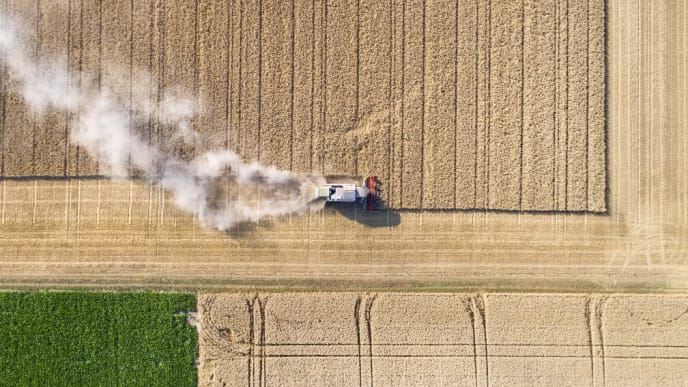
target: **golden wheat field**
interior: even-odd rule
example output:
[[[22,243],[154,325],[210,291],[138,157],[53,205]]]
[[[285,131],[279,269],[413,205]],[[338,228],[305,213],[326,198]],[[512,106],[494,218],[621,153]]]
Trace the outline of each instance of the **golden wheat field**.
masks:
[[[596,0],[567,3],[541,0],[510,4],[503,2],[401,1],[243,1],[202,3],[184,0],[152,2],[8,1],[4,9],[25,23],[26,46],[35,60],[51,60],[58,55],[67,59],[60,66],[77,76],[69,87],[80,88],[88,79],[102,89],[115,89],[125,96],[123,104],[132,104],[132,95],[143,93],[156,110],[162,109],[164,100],[179,90],[194,96],[201,114],[190,124],[201,136],[178,147],[169,126],[157,119],[131,126],[145,138],[171,152],[193,155],[215,147],[231,148],[247,159],[299,172],[332,175],[380,177],[388,207],[399,209],[472,209],[580,211],[605,212],[605,144],[604,1]],[[94,177],[104,171],[83,149],[70,145],[70,127],[82,112],[67,114],[56,112],[37,116],[17,97],[10,77],[4,104],[2,176]]]
[[[60,57],[69,73],[79,75],[69,87],[88,81],[126,96],[142,93],[154,109],[177,91],[194,97],[199,112],[190,124],[201,135],[186,143],[174,137],[168,123],[151,120],[131,128],[149,143],[186,160],[214,147],[232,149],[245,158],[299,173],[378,177],[388,209],[371,213],[358,206],[332,206],[217,232],[175,206],[171,194],[138,178],[107,180],[101,164],[69,139],[78,112],[37,114],[26,107],[10,73],[1,71],[0,284],[4,287],[102,287],[199,289],[200,385],[299,385],[302,379],[312,384],[469,385],[685,385],[688,238],[687,5],[685,1],[600,0],[444,1],[422,0],[358,1],[223,1],[159,0],[124,2],[76,0],[0,0],[0,10],[24,21],[28,50],[38,61]]]

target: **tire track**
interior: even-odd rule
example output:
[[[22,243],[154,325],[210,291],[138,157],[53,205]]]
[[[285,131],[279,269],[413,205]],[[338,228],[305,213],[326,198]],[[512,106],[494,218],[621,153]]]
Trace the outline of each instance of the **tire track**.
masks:
[[[256,141],[257,145],[257,160],[261,163],[261,141],[262,119],[262,108],[263,90],[262,86],[263,82],[263,74],[262,76],[263,68],[263,0],[258,0],[258,68],[257,72],[258,76],[258,82],[257,86],[258,90],[257,123],[257,137]]]
[[[322,111],[321,113],[322,117],[320,142],[321,146],[320,153],[320,173],[324,173],[325,151],[326,153],[325,144],[325,140],[327,121],[327,63],[328,65],[327,54],[328,47],[327,43],[328,35],[328,0],[324,0],[323,5],[322,21],[321,25],[322,31],[322,35],[321,82],[322,82],[321,89],[321,107]]]
[[[565,49],[566,51],[564,58],[565,58],[565,99],[564,106],[565,122],[566,146],[564,150],[564,176],[565,180],[564,189],[564,210],[568,210],[568,189],[569,181],[568,177],[569,175],[568,162],[570,141],[569,134],[569,114],[568,110],[569,102],[569,30],[569,0],[565,0],[565,11],[566,39]]]
[[[521,50],[520,65],[521,63],[520,72],[520,123],[519,168],[519,199],[518,204],[519,210],[523,210],[523,155],[524,133],[524,97],[525,89],[524,78],[525,60],[524,56],[525,48],[525,11],[524,0],[521,0]]]
[[[604,340],[604,309],[607,300],[607,296],[602,296],[604,297],[599,298],[595,306],[595,320],[600,342],[600,349],[602,357],[601,358],[603,378],[603,386],[606,386],[606,361],[605,363],[606,354]]]
[[[360,0],[356,0],[356,13],[355,32],[356,38],[355,61],[355,101],[353,117],[354,121],[354,126],[357,126],[360,121],[360,26],[361,22],[360,13]],[[354,175],[359,175],[359,150],[358,144],[356,144],[353,153],[353,169]]]
[[[150,36],[149,43],[148,68],[149,93],[148,98],[151,105],[154,103],[154,73],[153,71],[154,55],[155,20],[155,0],[149,0],[149,10],[150,14],[149,29]],[[152,145],[154,124],[153,119],[153,114],[149,115],[147,120],[148,132],[148,146]]]
[[[406,32],[405,22],[406,16],[406,4],[405,0],[402,0],[402,13],[401,22],[402,26],[401,43],[401,81],[400,124],[400,159],[399,188],[399,207],[404,208],[403,200],[404,184],[403,180],[404,174],[404,144],[405,114],[405,82],[406,44],[405,36]]]
[[[83,34],[83,15],[84,9],[83,4],[84,0],[80,0],[79,19],[79,56],[78,71],[79,75],[78,82],[78,89],[81,90],[82,88],[83,74],[83,59],[84,55]],[[75,152],[75,170],[74,175],[78,177],[79,173],[80,159],[81,147],[77,144]],[[77,119],[80,119],[81,115],[81,103],[77,108]]]
[[[474,105],[475,109],[474,120],[475,131],[474,144],[474,161],[473,194],[473,208],[478,208],[477,202],[478,198],[477,194],[478,188],[478,145],[479,103],[479,51],[480,47],[479,42],[479,4],[478,0],[475,0],[475,33],[474,38],[476,43],[475,60],[474,62],[475,66],[475,86]]]
[[[460,299],[464,305],[464,309],[468,316],[471,324],[472,332],[472,350],[474,371],[475,385],[477,387],[478,385],[478,376],[477,353],[476,331],[475,320],[475,316],[473,306],[473,296],[469,297]]]
[[[199,70],[200,65],[199,52],[199,0],[194,0],[194,27],[193,50],[193,94],[192,98],[194,98],[196,103],[200,105],[199,88],[199,78],[200,80]],[[193,159],[197,152],[198,143],[197,142],[197,136],[192,136],[191,153],[190,157]],[[197,130],[198,118],[195,114],[191,120],[190,124],[192,132]]]
[[[553,151],[554,155],[553,160],[553,184],[552,207],[555,210],[559,210],[559,195],[558,166],[557,159],[558,161],[559,145],[558,132],[559,128],[558,123],[558,87],[559,81],[558,77],[559,63],[559,56],[560,52],[559,45],[559,0],[555,0],[554,5],[554,16],[555,22],[554,35],[555,45],[554,76],[553,99],[554,103],[553,116]]]
[[[98,91],[101,92],[102,90],[102,84],[103,62],[103,0],[99,0],[98,23],[98,70],[97,83]],[[94,165],[94,169],[96,174],[100,174],[100,162],[97,158],[93,160]]]
[[[585,129],[585,157],[585,210],[590,210],[589,201],[589,166],[590,162],[589,155],[589,133],[588,129],[590,126],[590,107],[589,103],[590,99],[590,7],[589,0],[586,0],[586,57],[585,80],[586,90],[585,97],[586,95]]]
[[[480,294],[477,296],[473,297],[473,306],[474,310],[477,310],[480,316],[483,330],[483,336],[485,352],[484,358],[485,364],[486,386],[489,386],[489,348],[487,331],[486,316],[486,303],[484,294]]]
[[[365,313],[365,317],[367,330],[368,340],[370,375],[370,386],[373,387],[374,383],[374,357],[373,352],[372,321],[371,317],[373,304],[377,297],[377,295],[373,295],[366,298]]]
[[[98,90],[101,91],[102,89],[102,82],[103,60],[103,49],[102,51],[103,43],[103,0],[98,0],[99,7],[98,16],[99,19],[98,24],[98,71],[97,82]]]
[[[360,5],[361,0],[356,0],[356,18],[355,27],[356,43],[355,58],[355,89],[356,87],[355,96],[354,119],[357,123],[360,118],[359,116],[360,102],[360,36],[360,32],[361,18],[360,13],[361,3]],[[355,160],[357,166],[357,156]]]
[[[456,0],[455,5],[455,34],[454,45],[455,49],[453,82],[454,86],[454,117],[453,115],[454,124],[453,145],[454,143],[453,160],[453,191],[454,195],[453,202],[453,208],[457,209],[457,197],[458,193],[457,188],[457,139],[459,127],[458,118],[458,69],[459,47],[459,0]]]
[[[225,77],[226,77],[225,90],[225,119],[226,125],[225,142],[224,146],[225,150],[230,150],[230,134],[232,129],[233,119],[231,110],[232,108],[232,84],[231,82],[233,74],[234,65],[234,59],[232,55],[233,43],[232,45],[233,11],[234,1],[227,3],[228,8],[227,25],[227,33],[225,38],[227,41],[227,65]]]
[[[267,297],[263,299],[257,297],[257,301],[259,306],[260,320],[260,334],[259,371],[259,386],[264,387],[266,384],[266,318],[266,314],[265,312],[268,299]]]
[[[166,52],[166,0],[160,0],[158,12],[158,85],[156,107],[158,113],[160,111],[165,91],[165,74]],[[164,126],[157,118],[154,118],[156,125],[157,145],[163,150]]]
[[[607,1],[601,1],[595,3],[591,12],[595,31],[601,31],[601,33],[593,35],[588,61],[591,67],[588,69],[592,80],[588,79],[588,97],[592,107],[589,112],[587,131],[593,130],[589,135],[588,145],[589,159],[589,174],[593,175],[592,181],[588,176],[588,211],[603,212],[609,214],[610,202],[610,183],[609,178],[610,174],[609,161],[608,135],[610,130],[607,119],[610,115],[607,96],[610,90],[608,68],[605,58],[609,52],[608,41]],[[601,133],[594,133],[594,127],[590,125],[590,121],[603,128]],[[594,93],[591,84],[602,84],[601,92]],[[589,23],[588,28],[592,28]]]
[[[320,157],[320,168],[319,173],[323,173],[325,170],[325,136],[327,129],[327,6],[328,0],[324,0],[321,18],[320,27],[322,29],[320,55],[320,113],[321,118],[320,127],[320,147],[319,151]]]
[[[254,308],[257,296],[253,296],[255,297],[246,300],[246,304],[249,317],[249,349],[247,359],[248,364],[247,368],[248,372],[247,379],[247,386],[254,386],[255,364],[254,365],[255,351],[255,319]]]
[[[309,155],[309,169],[310,173],[314,173],[313,157],[314,145],[315,117],[315,60],[316,38],[315,28],[316,12],[315,10],[316,6],[315,0],[312,0],[311,7],[311,19],[312,23],[311,36],[311,66],[310,70],[311,78],[310,101],[310,132]]]
[[[360,294],[356,299],[354,306],[354,319],[356,335],[357,340],[358,362],[358,373],[359,387],[362,387],[362,347],[361,342],[360,319],[360,308],[362,300]]]
[[[1,115],[0,120],[0,176],[5,176],[5,155],[6,129],[6,100],[7,96],[8,72],[7,66],[3,61],[1,70],[2,74],[2,82],[0,86],[0,111]],[[2,22],[6,24],[7,20],[8,0],[5,0],[2,5],[2,11],[0,14],[2,18]],[[4,205],[4,194],[3,196],[3,207]],[[3,224],[4,222],[4,211],[3,213]]]
[[[390,31],[388,45],[389,68],[388,77],[388,101],[389,105],[387,143],[387,157],[386,157],[388,164],[386,180],[388,187],[385,194],[387,203],[392,203],[393,186],[392,169],[394,160],[393,159],[393,129],[394,113],[393,88],[394,80],[393,80],[396,56],[395,58],[395,35],[396,31],[394,5],[394,0],[389,0],[389,11]]]
[[[419,174],[420,178],[419,190],[420,194],[419,203],[419,208],[423,210],[424,188],[424,177],[425,156],[424,152],[425,144],[425,117],[426,87],[425,83],[426,73],[426,22],[427,0],[423,0],[422,11],[422,53],[421,76],[421,99],[420,122],[421,127],[420,150],[420,159],[421,161]]]
[[[130,0],[129,5],[129,19],[130,23],[129,28],[129,85],[129,96],[128,94],[129,102],[128,110],[129,118],[129,136],[133,136],[135,133],[135,128],[133,102],[133,92],[134,60],[134,0]],[[127,173],[130,177],[132,174],[131,149],[130,147],[127,163]],[[72,29],[68,27],[68,32]],[[66,164],[65,166],[65,172],[66,170]],[[65,159],[66,161],[66,154]]]
[[[588,295],[584,306],[585,310],[584,310],[586,325],[586,330],[588,341],[589,352],[590,362],[590,374],[592,385],[594,387],[595,385],[595,376],[594,353],[594,349],[592,331],[593,327],[592,314],[592,310],[593,306],[592,301],[592,296]]]
[[[485,125],[486,126],[485,135],[484,153],[485,157],[484,186],[485,197],[484,208],[490,208],[490,189],[489,185],[490,157],[490,131],[491,127],[490,123],[491,119],[491,68],[492,34],[492,13],[491,4],[492,0],[488,0],[487,23],[487,39],[488,39],[486,55],[487,68],[486,75],[487,80],[486,85],[486,96]]]
[[[72,39],[71,23],[72,5],[72,0],[68,0],[67,7],[67,43],[66,47],[67,55],[67,59],[68,93],[71,93],[72,81],[72,55],[71,51]],[[69,138],[70,126],[69,112],[65,111],[63,116],[65,121],[64,128],[64,146],[63,175],[65,178],[68,174]],[[4,115],[5,117],[4,105],[5,91],[3,86],[2,97],[3,133],[4,131]],[[0,166],[0,176],[4,175],[2,170],[2,166]],[[3,146],[1,149],[4,149],[4,141]]]
[[[40,63],[41,38],[40,29],[40,22],[42,18],[41,11],[41,0],[36,0],[35,4],[36,8],[35,10],[36,14],[35,26],[36,44],[34,48],[34,60]],[[36,157],[36,147],[37,149],[36,141],[37,139],[38,113],[34,111],[31,113],[32,129],[32,146],[31,167],[32,175],[36,175],[37,170],[36,166],[37,162]]]
[[[239,49],[238,72],[237,104],[238,107],[237,112],[237,124],[236,137],[237,141],[235,145],[235,151],[241,155],[242,143],[241,139],[242,111],[242,87],[243,89],[242,76],[243,70],[244,46],[243,42],[244,38],[243,20],[244,14],[244,0],[239,0]]]
[[[295,124],[294,108],[295,100],[295,87],[294,83],[295,77],[295,6],[295,0],[291,0],[290,15],[291,34],[290,43],[291,68],[290,71],[290,110],[289,115],[290,124],[289,159],[288,170],[293,171],[294,136]]]

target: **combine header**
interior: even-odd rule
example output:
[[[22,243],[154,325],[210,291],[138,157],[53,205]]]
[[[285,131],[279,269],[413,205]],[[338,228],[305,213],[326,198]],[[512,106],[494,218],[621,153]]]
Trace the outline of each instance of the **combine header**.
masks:
[[[340,202],[347,203],[363,203],[366,210],[371,211],[377,210],[379,201],[377,195],[378,189],[377,178],[374,176],[370,176],[365,179],[364,186],[361,186],[354,183],[333,183],[323,184],[318,187],[318,199],[328,202],[336,203]]]

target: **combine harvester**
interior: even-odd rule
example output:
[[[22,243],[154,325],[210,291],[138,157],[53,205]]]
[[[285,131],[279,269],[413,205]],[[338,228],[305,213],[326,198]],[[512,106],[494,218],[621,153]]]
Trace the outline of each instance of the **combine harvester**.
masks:
[[[317,198],[329,203],[360,203],[364,204],[364,208],[369,211],[374,211],[379,209],[379,202],[377,194],[377,178],[374,176],[368,176],[365,180],[364,186],[360,186],[354,183],[330,183],[320,185],[317,189]]]

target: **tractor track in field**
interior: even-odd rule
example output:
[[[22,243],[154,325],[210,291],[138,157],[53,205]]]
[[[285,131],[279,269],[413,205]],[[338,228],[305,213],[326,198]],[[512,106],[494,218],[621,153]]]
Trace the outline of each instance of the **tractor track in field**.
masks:
[[[165,98],[180,90],[193,96],[205,112],[190,122],[206,142],[199,143],[195,137],[187,145],[171,139],[171,129],[161,122],[150,121],[150,137],[167,151],[189,158],[206,148],[219,145],[237,150],[243,157],[304,173],[380,176],[387,187],[385,201],[395,208],[605,212],[605,203],[604,120],[598,113],[603,108],[604,74],[596,63],[605,59],[598,45],[604,33],[603,0],[583,4],[559,2],[554,15],[541,12],[546,0],[507,5],[478,0],[467,2],[446,1],[453,11],[446,15],[444,4],[415,0],[380,3],[358,0],[350,4],[299,0],[281,4],[265,0],[253,5],[238,1],[201,7],[196,0],[156,1],[147,5],[68,2],[64,9],[35,2],[34,8],[8,9],[32,22],[36,55],[66,54],[70,66],[78,58],[79,70],[94,76],[99,86],[128,85],[131,97],[135,73],[147,68],[156,81],[150,83],[157,110]],[[19,147],[18,153],[3,153],[3,176],[42,175],[80,176],[97,173],[99,165],[79,148],[73,153],[69,144],[69,116],[60,117],[61,133],[51,133],[49,125],[30,119],[35,127],[33,141],[19,142],[20,129],[27,118],[24,106],[14,104],[3,114],[5,147]],[[382,112],[387,118],[376,121],[365,136],[346,136],[372,115]],[[64,42],[43,44],[41,38],[55,32],[65,28]],[[569,29],[569,11],[586,19],[585,28]],[[552,90],[554,103],[541,98],[536,90]],[[130,68],[114,79],[110,67],[120,65]],[[534,79],[535,72],[550,65],[556,70]],[[202,27],[209,22],[222,33],[213,36]],[[139,61],[145,50],[155,57],[154,63]],[[550,38],[553,51],[535,50]],[[146,16],[151,22],[150,31],[138,25]],[[554,200],[545,201],[542,192],[555,191]],[[568,61],[572,54],[582,54],[585,60]],[[79,44],[72,43],[72,29],[78,32]],[[552,124],[542,119],[547,113],[556,118]],[[126,29],[122,43],[113,35]],[[537,28],[539,24],[556,26],[553,30]],[[27,144],[31,161],[20,149]],[[555,134],[551,144],[544,133]],[[289,16],[283,19],[274,16],[284,12]],[[505,79],[519,80],[512,87]],[[464,93],[463,84],[475,94]],[[51,161],[60,158],[59,169]]]

